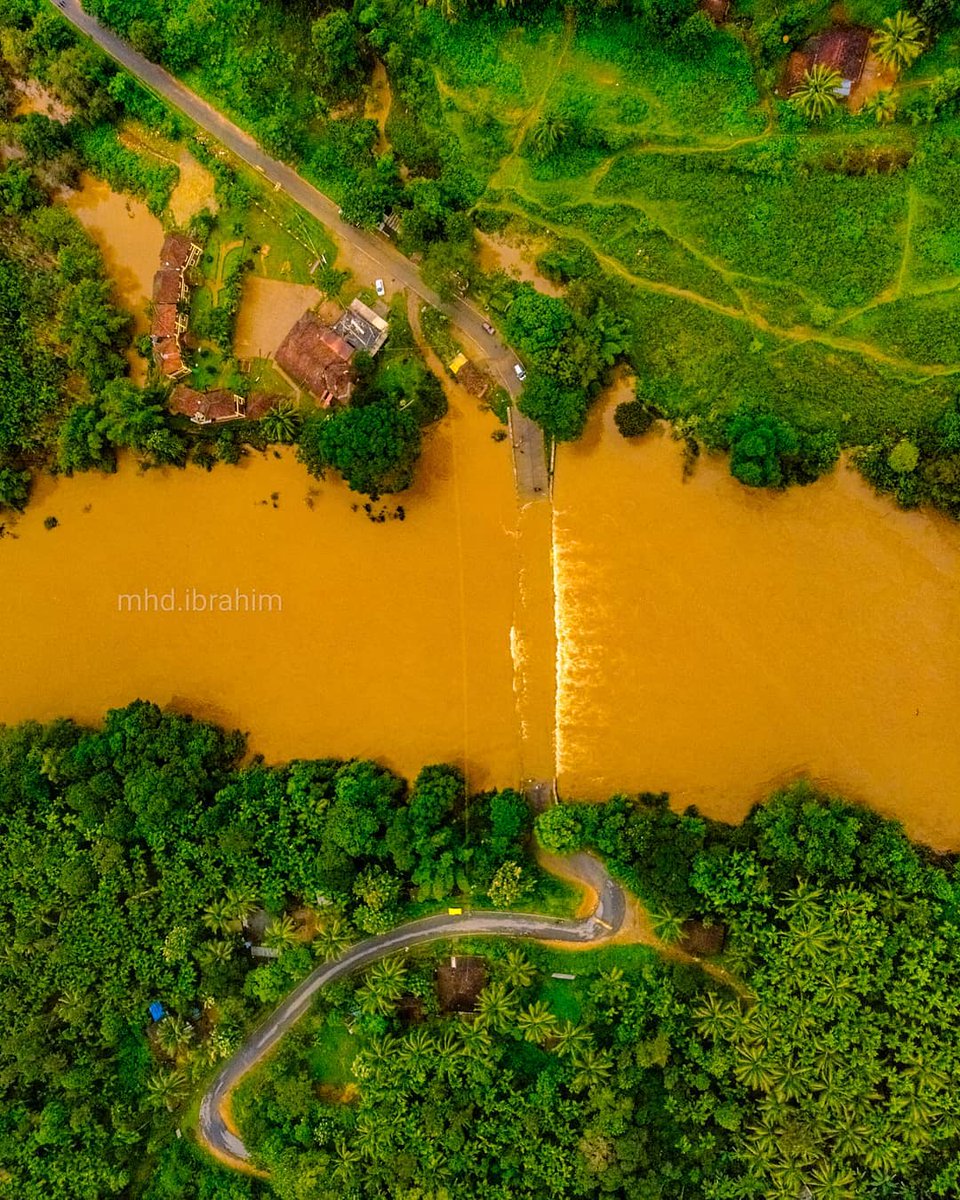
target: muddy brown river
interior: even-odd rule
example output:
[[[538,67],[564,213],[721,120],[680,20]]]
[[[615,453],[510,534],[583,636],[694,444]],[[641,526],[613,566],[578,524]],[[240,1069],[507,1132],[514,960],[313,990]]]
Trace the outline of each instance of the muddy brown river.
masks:
[[[722,463],[704,462],[684,484],[676,445],[663,435],[627,445],[612,429],[609,408],[596,414],[585,442],[559,453],[552,535],[558,651],[554,690],[549,507],[516,512],[508,446],[491,441],[492,419],[464,397],[428,440],[418,487],[373,512],[403,504],[406,519],[374,523],[337,482],[311,482],[292,457],[257,456],[240,468],[140,473],[129,463],[116,475],[41,482],[31,510],[0,543],[3,595],[1,720],[68,714],[93,723],[107,708],[140,696],[250,730],[252,747],[274,761],[297,755],[376,755],[408,774],[437,759],[463,762],[475,786],[506,784],[550,770],[555,702],[557,771],[563,795],[598,799],[618,790],[663,789],[711,814],[736,818],[778,782],[805,773],[902,818],[914,834],[941,846],[960,846],[960,757],[954,732],[960,704],[960,530],[936,518],[898,512],[845,470],[809,488],[773,496],[746,491],[730,480]]]
[[[1,722],[68,714],[95,723],[106,709],[142,697],[249,731],[251,748],[273,761],[300,755],[376,756],[408,775],[430,761],[460,761],[476,788],[557,776],[563,796],[600,799],[620,790],[668,790],[676,803],[735,820],[779,783],[804,774],[903,819],[911,833],[939,847],[960,847],[960,752],[955,734],[960,700],[960,527],[931,515],[899,512],[844,468],[814,486],[775,496],[742,488],[729,477],[725,462],[704,460],[684,483],[677,445],[662,433],[628,444],[611,425],[615,394],[593,412],[586,438],[558,453],[554,503],[517,508],[508,443],[493,442],[494,421],[467,394],[450,387],[451,413],[429,436],[415,489],[364,513],[362,500],[335,481],[311,481],[291,454],[254,456],[237,469],[139,472],[131,460],[115,475],[39,481],[31,508],[0,540]],[[88,177],[68,204],[103,248],[122,301],[142,322],[163,231],[145,208]],[[255,278],[238,326],[246,352],[266,352],[313,294]]]

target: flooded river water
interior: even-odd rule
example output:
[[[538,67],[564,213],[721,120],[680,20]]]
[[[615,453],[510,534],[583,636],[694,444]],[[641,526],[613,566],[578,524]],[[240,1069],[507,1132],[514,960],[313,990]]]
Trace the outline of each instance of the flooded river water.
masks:
[[[614,430],[611,405],[594,415],[585,441],[559,452],[555,493],[555,566],[559,636],[558,693],[558,772],[563,795],[600,799],[615,790],[668,790],[677,806],[695,802],[708,814],[735,820],[780,782],[804,773],[904,820],[911,833],[938,846],[960,846],[960,746],[955,734],[960,698],[960,529],[943,519],[898,511],[845,467],[811,487],[773,495],[746,490],[731,479],[724,461],[702,461],[691,480],[683,484],[679,448],[665,434],[629,444]]]
[[[493,442],[494,420],[451,385],[451,414],[428,436],[417,487],[373,510],[391,519],[399,503],[406,518],[371,522],[359,499],[335,481],[312,482],[292,456],[256,456],[239,468],[141,473],[129,462],[115,475],[39,481],[30,510],[0,542],[1,655],[0,722],[68,714],[95,723],[107,708],[143,697],[250,731],[252,748],[273,761],[299,755],[376,755],[408,775],[429,761],[461,761],[476,788],[557,776],[563,796],[599,799],[619,790],[668,790],[676,803],[735,820],[779,782],[805,774],[902,818],[912,834],[941,847],[960,847],[960,753],[955,736],[960,696],[960,528],[934,517],[898,512],[845,469],[809,488],[774,496],[741,488],[722,462],[703,461],[684,484],[677,445],[661,434],[628,444],[612,428],[613,399],[593,413],[586,438],[558,453],[554,511],[542,501],[518,511],[508,444]],[[142,328],[163,231],[144,206],[88,177],[67,203],[101,246],[123,302]],[[265,354],[316,294],[251,277],[237,351]],[[224,611],[237,609],[277,595],[264,611]]]
[[[312,481],[293,457],[258,456],[233,469],[138,472],[131,462],[114,475],[39,481],[29,511],[0,543],[0,576],[5,618],[0,625],[0,653],[7,664],[0,692],[0,721],[68,714],[95,723],[107,708],[141,696],[251,731],[251,747],[274,761],[296,755],[378,756],[408,774],[430,761],[462,761],[478,786],[516,780],[520,770],[511,645],[516,573],[515,507],[509,446],[491,441],[494,419],[472,403],[456,410],[428,438],[419,485],[396,501],[374,505],[374,515],[402,504],[406,519],[372,523],[358,498],[339,483]],[[211,611],[210,594],[230,596],[230,608],[261,607],[263,611],[225,611],[219,598]],[[51,514],[61,523],[49,532],[42,522]]]

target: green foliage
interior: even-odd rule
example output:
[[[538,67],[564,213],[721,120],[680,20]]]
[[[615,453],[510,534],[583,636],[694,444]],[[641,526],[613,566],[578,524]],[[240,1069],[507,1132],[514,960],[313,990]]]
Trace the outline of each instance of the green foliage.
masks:
[[[331,413],[307,418],[300,436],[300,457],[311,473],[320,475],[327,467],[338,471],[353,490],[373,495],[404,490],[412,482],[414,466],[420,451],[420,431],[415,415],[382,402],[376,402],[364,406],[338,409]]]
[[[819,63],[805,71],[800,85],[791,95],[790,102],[796,109],[812,120],[818,121],[835,109],[838,103],[838,90],[842,82],[840,73],[824,64]]]
[[[781,487],[793,483],[809,483],[834,466],[840,449],[835,439],[828,435],[806,435],[799,432],[783,419],[766,409],[745,405],[735,411],[726,423],[723,437],[731,452],[730,471],[741,482],[752,487]]]
[[[632,438],[641,436],[648,431],[654,421],[654,416],[640,400],[635,400],[618,404],[614,413],[614,420],[618,430],[623,437]]]
[[[924,32],[920,19],[904,10],[900,10],[893,16],[885,19],[872,43],[872,48],[881,62],[901,70],[910,67],[923,52]]]

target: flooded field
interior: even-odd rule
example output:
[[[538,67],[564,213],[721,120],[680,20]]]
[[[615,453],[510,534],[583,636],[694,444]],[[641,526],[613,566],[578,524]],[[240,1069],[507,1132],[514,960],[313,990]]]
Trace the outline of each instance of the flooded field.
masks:
[[[420,485],[399,499],[373,507],[389,516],[401,502],[407,519],[371,523],[359,498],[337,483],[312,481],[294,459],[257,456],[240,468],[139,473],[127,463],[117,475],[41,481],[28,513],[0,543],[5,618],[0,629],[0,651],[7,665],[0,691],[0,721],[68,714],[96,723],[106,709],[141,696],[251,731],[252,747],[274,761],[298,755],[377,755],[406,773],[440,759],[464,762],[476,786],[515,782],[520,770],[510,637],[516,573],[515,506],[509,447],[490,440],[494,421],[471,402],[455,410],[427,439]],[[233,609],[267,595],[259,611],[197,610],[197,595],[228,595]],[[140,606],[159,609],[147,612],[118,596],[141,596]],[[59,528],[44,530],[47,515],[58,516]]]
[[[238,315],[234,340],[234,351],[238,358],[265,358],[273,355],[291,328],[307,309],[315,306],[322,298],[321,293],[314,287],[270,279],[250,273],[244,278],[242,303]]]
[[[535,263],[536,257],[550,245],[547,241],[515,234],[508,238],[476,231],[479,250],[478,260],[482,271],[492,273],[501,270],[516,280],[533,284],[539,291],[552,296],[563,296],[564,289],[551,281],[538,270]]]
[[[559,639],[557,732],[560,787],[566,797],[602,798],[617,790],[668,790],[679,807],[694,802],[711,815],[737,820],[776,784],[804,773],[903,819],[912,834],[941,847],[960,847],[960,746],[955,734],[960,697],[960,529],[942,519],[900,512],[871,492],[852,471],[843,469],[813,486],[774,496],[744,490],[729,477],[724,461],[702,461],[691,481],[682,483],[679,447],[664,435],[628,444],[614,430],[611,404],[593,418],[586,440],[559,452],[555,498],[555,564]]]
[[[135,318],[131,341],[150,330],[147,308],[152,292],[153,277],[159,265],[159,256],[164,237],[161,222],[150,213],[145,204],[129,196],[112,191],[109,185],[86,173],[81,176],[81,188],[66,195],[65,204],[87,230],[103,254],[106,267],[116,289],[118,303]],[[128,354],[133,379],[142,384],[146,378],[146,363],[132,349]]]

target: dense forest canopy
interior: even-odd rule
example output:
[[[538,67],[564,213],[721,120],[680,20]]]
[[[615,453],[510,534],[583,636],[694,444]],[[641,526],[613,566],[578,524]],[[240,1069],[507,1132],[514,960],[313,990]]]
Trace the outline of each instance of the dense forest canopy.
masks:
[[[503,907],[536,895],[540,875],[526,860],[524,841],[531,819],[522,798],[508,790],[467,799],[461,774],[453,767],[426,767],[412,787],[375,763],[331,760],[239,767],[244,738],[140,703],[109,714],[102,730],[89,732],[68,722],[3,730],[0,739],[0,901],[4,948],[0,988],[10,1033],[1,1056],[0,1163],[19,1198],[151,1194],[142,1158],[164,1151],[178,1158],[168,1100],[179,1100],[237,1046],[240,1033],[263,1005],[275,1003],[314,963],[362,935],[391,928],[408,912],[461,892]],[[254,910],[262,915],[265,943],[284,952],[255,970],[241,942]],[[148,1005],[159,1000],[171,1015],[147,1039]]]
[[[538,841],[556,852],[592,848],[649,908],[666,951],[626,945],[589,953],[481,942],[452,947],[481,965],[471,1002],[453,1009],[435,983],[445,952],[428,950],[378,964],[322,993],[311,1015],[237,1097],[237,1114],[256,1159],[271,1169],[270,1183],[234,1175],[205,1160],[192,1146],[189,1104],[266,1004],[274,1004],[314,964],[361,938],[462,895],[472,903],[541,908],[550,891],[530,856],[531,814],[518,794],[505,790],[468,799],[456,768],[427,767],[411,786],[372,762],[306,761],[240,766],[243,737],[139,703],[109,714],[101,730],[29,723],[0,733],[0,911],[4,925],[0,991],[8,1031],[0,1068],[0,1167],[17,1197],[359,1197],[727,1197],[796,1196],[805,1185],[814,1197],[952,1196],[960,1184],[960,1046],[954,1030],[960,983],[957,874],[954,863],[912,846],[896,824],[800,787],[774,797],[737,828],[670,811],[663,796],[617,797],[605,805],[558,805],[536,819]],[[672,944],[690,917],[727,935],[720,958],[698,961]],[[253,960],[243,945],[253,939],[277,955]],[[158,1001],[166,1014],[153,1024],[147,1008]]]

